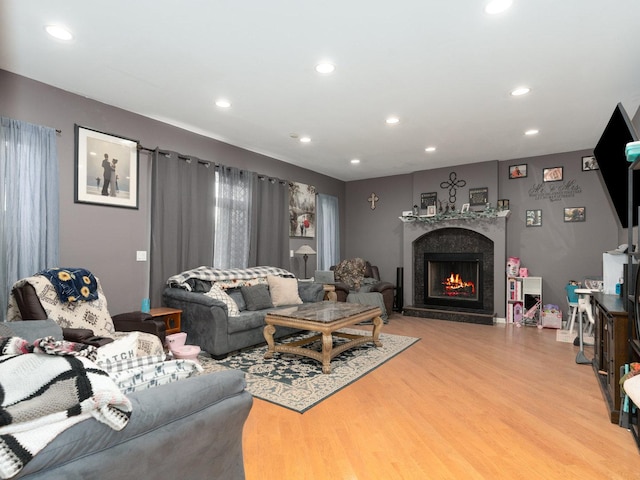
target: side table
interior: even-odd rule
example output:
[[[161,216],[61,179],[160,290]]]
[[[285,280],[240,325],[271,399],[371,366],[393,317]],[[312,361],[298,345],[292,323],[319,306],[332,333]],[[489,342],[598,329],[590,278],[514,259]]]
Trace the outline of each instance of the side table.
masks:
[[[337,295],[335,292],[335,286],[330,284],[324,284],[323,288],[324,288],[325,295],[324,293],[324,299],[330,301],[337,301]]]
[[[154,308],[150,309],[149,313],[152,317],[163,320],[166,326],[166,335],[177,333],[181,332],[181,316],[182,310],[178,309],[163,307],[158,308]]]

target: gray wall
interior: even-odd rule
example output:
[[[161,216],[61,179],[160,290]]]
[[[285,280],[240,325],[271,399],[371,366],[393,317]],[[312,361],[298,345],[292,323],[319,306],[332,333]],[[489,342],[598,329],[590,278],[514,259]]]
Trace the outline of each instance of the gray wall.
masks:
[[[457,189],[456,208],[468,202],[468,188],[487,187],[491,204],[495,207],[497,199],[508,198],[512,212],[507,222],[507,256],[518,256],[532,275],[543,277],[543,302],[556,304],[566,311],[564,287],[570,279],[582,280],[587,276],[602,276],[602,252],[619,246],[620,229],[600,180],[598,171],[581,172],[581,156],[593,154],[589,151],[579,151],[538,157],[504,161],[498,161],[421,171],[406,175],[357,181],[347,183],[347,220],[346,257],[360,256],[378,265],[384,280],[395,282],[397,267],[402,265],[402,222],[397,218],[403,210],[410,210],[414,204],[419,204],[421,193],[437,192],[439,200],[448,200],[448,190],[440,187],[441,182],[448,182],[450,173],[455,172],[457,179],[466,181],[466,185]],[[564,207],[586,207],[586,223],[565,223],[563,217]],[[542,183],[542,168],[564,166],[564,181]],[[525,227],[526,209],[541,209],[543,217],[542,227]],[[528,177],[519,179],[508,179],[508,167],[515,164],[528,164]],[[375,211],[371,211],[366,200],[372,191],[380,198]],[[552,196],[552,188],[557,191],[562,185],[575,187],[563,189],[564,195]],[[543,190],[537,195],[533,194],[536,186]]]
[[[531,273],[544,278],[544,302],[564,306],[564,286],[568,280],[602,274],[602,253],[626,241],[626,234],[619,227],[596,172],[581,172],[581,155],[591,155],[590,151],[572,152],[546,156],[459,166],[345,183],[274,159],[250,152],[0,70],[0,115],[61,129],[58,140],[61,192],[60,265],[88,267],[100,277],[110,302],[111,314],[138,308],[147,291],[148,264],[135,261],[135,250],[149,250],[149,180],[150,161],[146,154],[140,155],[140,210],[133,210],[78,204],[73,202],[74,123],[139,140],[147,148],[160,147],[294,181],[315,185],[319,192],[338,196],[341,206],[342,258],[360,256],[379,266],[383,280],[395,282],[397,267],[402,265],[402,223],[397,216],[420,201],[420,193],[437,191],[439,200],[448,198],[448,192],[439,185],[453,172],[467,184],[457,190],[456,208],[467,202],[469,188],[489,187],[489,201],[495,206],[497,198],[509,198],[512,214],[507,223],[507,255],[520,257]],[[541,182],[542,167],[564,166],[564,180],[574,180],[580,191],[568,197],[556,199],[543,195],[539,199],[529,193],[531,188]],[[562,216],[563,207],[586,206],[586,223],[564,223]],[[524,219],[526,209],[542,209],[543,226],[525,228]],[[521,163],[528,163],[528,178],[508,180],[508,166]],[[292,261],[291,270],[301,277],[303,267],[302,260],[296,256]],[[306,240],[293,238],[289,247],[294,250],[305,242],[315,247],[315,239]],[[379,198],[374,211],[366,200],[374,192]],[[314,269],[314,257],[309,259],[309,272]],[[548,189],[557,182],[542,185]]]
[[[258,154],[254,153],[141,116],[0,70],[0,115],[62,130],[57,140],[60,169],[60,266],[86,267],[99,277],[108,300],[110,313],[115,314],[140,308],[141,299],[148,296],[148,263],[135,261],[137,250],[149,250],[149,186],[150,158],[145,152],[140,155],[140,204],[138,210],[125,209],[74,203],[74,124],[139,140],[145,148],[159,147],[288,180],[314,185],[318,192],[338,196],[342,210],[345,204],[345,191],[344,182]],[[291,270],[299,276],[303,274],[303,261],[296,256],[291,262]],[[302,240],[293,238],[290,247],[295,250],[303,243],[310,243],[315,250],[315,239]],[[341,211],[341,229],[345,228],[344,215]],[[309,269],[313,271],[313,258],[309,259]]]

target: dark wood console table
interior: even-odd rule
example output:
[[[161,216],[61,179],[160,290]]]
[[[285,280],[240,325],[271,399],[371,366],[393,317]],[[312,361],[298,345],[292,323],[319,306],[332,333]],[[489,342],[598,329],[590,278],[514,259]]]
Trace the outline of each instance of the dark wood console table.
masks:
[[[608,295],[594,292],[593,297],[596,308],[595,323],[595,336],[593,368],[605,400],[609,412],[610,422],[619,424],[621,402],[620,393],[620,367],[628,363],[629,355],[629,319],[625,301],[617,295]]]

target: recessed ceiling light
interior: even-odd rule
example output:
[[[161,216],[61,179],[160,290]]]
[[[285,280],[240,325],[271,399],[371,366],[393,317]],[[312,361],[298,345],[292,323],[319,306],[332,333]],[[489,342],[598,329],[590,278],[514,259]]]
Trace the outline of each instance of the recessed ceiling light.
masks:
[[[353,164],[359,164],[360,162],[360,160],[358,159],[354,159],[350,160],[350,163]]]
[[[530,129],[526,131],[525,130],[525,135],[526,135],[530,136],[535,135],[539,133],[539,130],[535,129]]]
[[[221,108],[227,108],[231,107],[231,103],[228,100],[224,99],[219,99],[215,101],[215,105]]]
[[[62,40],[68,41],[73,39],[73,35],[71,33],[68,29],[62,26],[56,25],[49,25],[44,27],[47,33],[57,39]]]
[[[511,91],[511,95],[514,96],[519,96],[527,94],[532,90],[528,87],[523,87],[525,86],[521,87],[518,87]]]
[[[325,74],[329,74],[334,72],[335,70],[335,65],[331,63],[327,62],[323,62],[316,65],[315,69],[318,73]]]
[[[300,138],[299,141],[303,143],[307,143],[311,142],[311,138],[307,136],[304,136]]]
[[[399,123],[399,118],[394,116],[390,117],[389,116],[386,120],[386,123],[391,125]]]
[[[509,8],[512,4],[512,0],[491,0],[485,7],[485,13],[492,15],[501,13]]]
[[[434,146],[428,146],[430,147],[426,147],[425,150],[427,152],[432,152],[436,151],[436,147]]]

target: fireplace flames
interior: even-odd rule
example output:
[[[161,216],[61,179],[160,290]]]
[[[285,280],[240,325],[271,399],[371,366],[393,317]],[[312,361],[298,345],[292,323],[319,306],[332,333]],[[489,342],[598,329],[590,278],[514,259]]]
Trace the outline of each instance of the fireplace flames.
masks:
[[[448,296],[466,296],[475,294],[475,285],[473,282],[469,282],[462,280],[460,274],[455,273],[451,273],[442,283],[444,290],[444,294]]]

